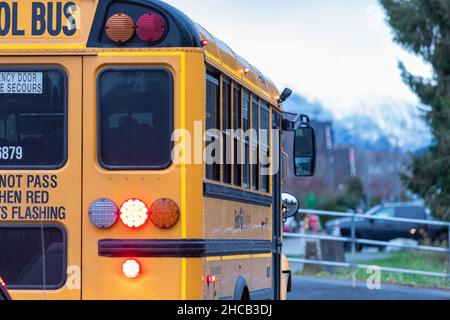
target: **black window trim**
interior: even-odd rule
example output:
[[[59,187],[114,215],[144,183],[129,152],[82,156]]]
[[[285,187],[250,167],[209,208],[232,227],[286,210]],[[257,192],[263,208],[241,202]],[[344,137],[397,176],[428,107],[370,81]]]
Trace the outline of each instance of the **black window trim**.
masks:
[[[111,171],[156,171],[165,170],[171,167],[173,163],[171,155],[168,163],[158,166],[153,165],[151,166],[133,166],[107,165],[103,160],[101,156],[102,144],[102,131],[100,91],[101,86],[100,85],[102,75],[109,71],[148,71],[152,70],[157,71],[162,71],[168,74],[170,78],[170,88],[171,93],[169,97],[169,103],[171,107],[169,111],[172,120],[169,129],[172,135],[174,131],[175,125],[175,101],[174,97],[175,93],[174,86],[175,77],[169,68],[163,65],[155,66],[138,65],[130,66],[125,66],[110,65],[101,68],[97,75],[96,84],[96,112],[97,122],[96,120],[97,128],[97,161],[103,169]],[[172,151],[175,143],[171,141],[170,151]]]
[[[45,290],[55,291],[60,289],[64,287],[67,283],[68,253],[68,241],[67,230],[62,224],[58,223],[49,223],[45,222],[41,223],[31,223],[13,222],[11,223],[0,223],[0,229],[7,229],[5,228],[16,229],[20,228],[27,229],[40,229],[42,226],[49,229],[54,228],[60,230],[62,234],[63,244],[63,269],[62,281],[57,285],[46,285]],[[7,284],[10,290],[24,291],[28,290],[33,291],[37,291],[44,290],[44,286],[21,286],[9,285]]]
[[[16,170],[29,171],[46,170],[50,170],[54,171],[59,170],[65,167],[68,161],[68,123],[69,119],[68,96],[69,89],[68,80],[68,76],[66,71],[64,67],[56,65],[52,66],[52,65],[47,66],[37,65],[28,65],[26,66],[0,66],[0,72],[4,72],[4,70],[11,72],[18,71],[38,72],[43,71],[56,71],[60,73],[63,77],[64,85],[64,104],[63,108],[64,114],[64,130],[63,153],[63,158],[60,164],[52,165],[41,165],[19,166],[0,166],[0,170],[11,171]]]
[[[236,130],[235,123],[236,110],[234,100],[235,88],[240,92],[240,112],[241,120],[240,127],[243,131],[243,112],[244,92],[249,93],[249,103],[251,109],[252,99],[253,95],[258,101],[258,110],[263,109],[269,112],[269,130],[272,134],[274,128],[270,128],[271,118],[276,113],[280,116],[280,111],[271,103],[266,98],[262,98],[260,94],[256,93],[255,91],[229,75],[225,72],[209,64],[206,64],[206,73],[205,82],[209,79],[213,79],[218,80],[210,74],[214,74],[230,82],[232,94],[230,98],[232,101],[232,113],[231,122],[233,130]],[[244,173],[244,165],[242,165],[242,171],[239,176],[240,184],[235,184],[235,163],[232,166],[232,180],[230,185],[222,180],[218,181],[212,179],[208,179],[205,173],[205,181],[210,184],[219,183],[223,184],[229,188],[237,190],[261,193],[267,195],[271,195],[272,193],[270,186],[272,178],[269,178],[269,185],[268,190],[262,190],[262,181],[259,181],[259,189],[252,189],[243,183]],[[270,157],[272,157],[272,153],[274,152],[271,147],[270,136],[268,146]],[[233,147],[233,159],[235,153]],[[258,118],[259,125],[261,125],[260,120]],[[220,109],[222,115],[222,105]],[[218,84],[220,87],[220,80]],[[251,169],[249,174],[251,175]]]

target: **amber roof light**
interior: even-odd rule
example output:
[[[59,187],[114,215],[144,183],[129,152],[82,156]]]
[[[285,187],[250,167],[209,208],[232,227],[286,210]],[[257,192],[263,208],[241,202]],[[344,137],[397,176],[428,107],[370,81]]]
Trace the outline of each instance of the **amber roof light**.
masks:
[[[133,19],[129,15],[121,13],[117,13],[110,17],[106,23],[105,30],[109,38],[113,41],[117,43],[124,43],[130,40],[133,36],[135,32],[135,23]]]

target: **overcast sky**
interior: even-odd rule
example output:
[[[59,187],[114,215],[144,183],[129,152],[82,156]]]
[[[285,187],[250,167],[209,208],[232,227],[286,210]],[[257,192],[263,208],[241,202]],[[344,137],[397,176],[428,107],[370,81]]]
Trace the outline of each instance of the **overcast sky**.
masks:
[[[338,117],[354,112],[363,105],[382,105],[387,99],[399,102],[417,103],[416,98],[402,82],[398,68],[398,60],[404,61],[409,69],[419,75],[430,76],[430,70],[421,60],[408,54],[392,42],[391,32],[385,21],[384,13],[376,0],[164,0],[185,12],[193,19],[225,42],[274,81],[280,89],[287,85],[310,100],[318,100],[333,110]]]

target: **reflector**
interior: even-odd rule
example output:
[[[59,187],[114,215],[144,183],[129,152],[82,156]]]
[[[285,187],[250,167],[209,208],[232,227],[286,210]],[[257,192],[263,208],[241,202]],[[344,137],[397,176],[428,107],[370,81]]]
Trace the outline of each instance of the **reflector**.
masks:
[[[110,17],[106,23],[105,30],[109,38],[113,41],[117,43],[123,43],[129,41],[133,37],[135,30],[135,25],[134,21],[131,17],[127,15],[122,13],[118,13]]]
[[[156,42],[162,39],[166,31],[167,25],[166,27],[166,22],[163,17],[157,14],[149,13],[143,15],[138,19],[137,26],[136,30],[139,37],[143,41],[151,43]]]

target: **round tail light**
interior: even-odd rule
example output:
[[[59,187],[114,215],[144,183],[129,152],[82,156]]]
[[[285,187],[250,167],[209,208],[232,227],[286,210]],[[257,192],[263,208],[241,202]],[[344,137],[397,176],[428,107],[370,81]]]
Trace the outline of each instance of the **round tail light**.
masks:
[[[118,209],[116,205],[112,200],[108,199],[99,199],[92,203],[89,209],[89,217],[92,224],[98,228],[102,229],[106,229],[110,228],[117,222],[118,218]]]
[[[107,22],[105,28],[106,33],[111,40],[117,43],[124,43],[128,41],[133,37],[135,30],[135,23],[133,19],[128,15],[122,13],[118,13],[110,17]]]
[[[136,260],[132,259],[129,259],[124,262],[122,266],[122,271],[125,277],[129,279],[136,279],[141,273],[141,267],[140,263]]]
[[[180,212],[177,204],[173,200],[167,199],[160,199],[153,203],[152,207],[150,209],[150,218],[154,225],[162,229],[167,229],[173,227],[178,221],[180,216]]]
[[[138,20],[136,30],[138,35],[140,39],[146,42],[153,43],[161,40],[166,32],[167,27],[166,22],[163,17],[157,14],[148,13],[141,16]]]
[[[122,222],[127,226],[131,228],[138,228],[144,225],[148,219],[149,214],[148,209],[145,203],[138,199],[130,199],[123,204],[120,209],[120,217]]]

